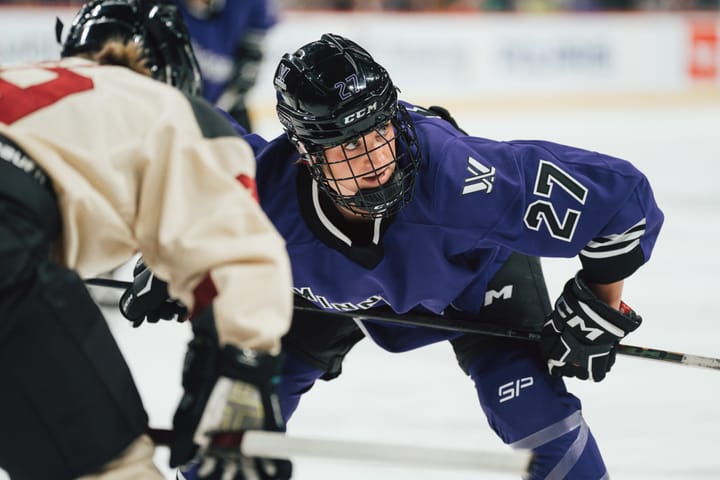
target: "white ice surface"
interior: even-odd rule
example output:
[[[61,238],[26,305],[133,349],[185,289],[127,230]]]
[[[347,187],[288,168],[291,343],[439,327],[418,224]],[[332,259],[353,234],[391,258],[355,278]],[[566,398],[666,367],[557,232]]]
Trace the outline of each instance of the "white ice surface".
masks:
[[[625,300],[644,316],[643,326],[628,337],[625,343],[720,358],[720,317],[716,302],[720,296],[718,238],[720,234],[720,105],[708,105],[658,106],[536,112],[457,113],[461,125],[475,135],[498,139],[545,139],[593,149],[630,160],[648,175],[667,218],[651,261],[626,282]],[[289,434],[369,441],[396,442],[503,452],[508,450],[492,433],[477,402],[471,382],[459,371],[449,347],[443,343],[403,354],[388,354],[365,340],[347,358],[342,376],[333,382],[320,382],[303,399],[289,426]],[[584,416],[596,436],[613,480],[720,479],[720,372],[622,356],[606,380],[598,384],[568,380],[569,389],[583,400]],[[180,394],[180,365],[189,331],[186,325],[165,323],[133,329],[114,312],[109,320],[140,386],[153,426],[167,427]],[[340,462],[300,459],[295,462],[296,480],[385,480],[499,480],[511,477],[480,472],[423,471]],[[549,287],[554,297],[580,264],[574,259],[544,261]],[[160,448],[156,459],[172,479],[165,449]],[[276,125],[267,125],[268,131],[276,132]]]

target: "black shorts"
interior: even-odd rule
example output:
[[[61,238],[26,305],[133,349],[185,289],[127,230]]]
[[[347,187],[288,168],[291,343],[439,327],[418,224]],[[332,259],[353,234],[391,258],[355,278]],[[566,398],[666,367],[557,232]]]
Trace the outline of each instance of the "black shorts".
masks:
[[[475,319],[481,322],[494,323],[510,327],[539,331],[551,310],[551,306],[539,258],[516,254],[512,254],[501,270],[491,279],[487,290],[492,301],[477,313],[470,314],[459,312],[445,314],[450,316],[470,320]],[[327,380],[339,376],[344,357],[365,335],[352,319],[339,316],[332,320],[304,311],[296,311],[290,330],[283,339],[283,348],[314,367],[326,372],[322,378]],[[460,365],[466,371],[473,358],[473,354],[489,342],[514,342],[503,338],[473,334],[464,334],[451,341]],[[300,300],[304,306],[313,307],[310,302]]]

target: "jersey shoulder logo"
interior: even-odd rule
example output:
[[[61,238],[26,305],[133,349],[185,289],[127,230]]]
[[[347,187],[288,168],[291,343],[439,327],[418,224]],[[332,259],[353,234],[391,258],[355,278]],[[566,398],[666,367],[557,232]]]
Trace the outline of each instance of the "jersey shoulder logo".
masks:
[[[483,191],[487,194],[491,193],[495,177],[495,167],[487,167],[472,157],[468,157],[467,168],[469,174],[464,181],[464,186],[462,191],[462,195]]]

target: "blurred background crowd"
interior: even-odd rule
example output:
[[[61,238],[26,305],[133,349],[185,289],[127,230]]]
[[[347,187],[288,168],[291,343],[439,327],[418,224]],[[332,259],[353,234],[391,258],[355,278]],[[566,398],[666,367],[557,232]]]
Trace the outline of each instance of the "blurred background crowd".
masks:
[[[720,0],[275,0],[279,10],[300,10],[389,11],[413,12],[432,11],[438,12],[501,11],[536,12],[569,11],[590,11],[665,10],[673,11],[680,10],[720,10]],[[84,0],[0,0],[0,4],[23,5],[80,5]],[[244,0],[226,0],[230,2],[240,2]]]

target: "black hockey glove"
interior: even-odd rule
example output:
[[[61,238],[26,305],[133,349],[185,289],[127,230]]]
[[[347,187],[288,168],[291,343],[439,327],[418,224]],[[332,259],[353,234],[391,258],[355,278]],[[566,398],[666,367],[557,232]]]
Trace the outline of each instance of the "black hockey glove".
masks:
[[[166,282],[158,278],[151,272],[140,257],[133,270],[133,284],[122,295],[119,302],[119,307],[123,316],[132,322],[134,328],[141,325],[146,318],[149,323],[156,323],[161,319],[183,321],[187,316],[187,309],[181,302],[170,298]]]
[[[232,115],[234,110],[245,108],[245,100],[249,91],[256,83],[263,57],[262,42],[265,34],[261,31],[252,31],[246,35],[238,46],[235,53],[235,62],[232,73],[220,97],[216,102],[217,106],[226,111]]]
[[[212,310],[208,308],[193,320],[194,339],[189,343],[184,365],[183,378],[184,394],[174,416],[173,427],[174,436],[170,444],[171,454],[170,463],[173,468],[198,458],[201,463],[198,470],[199,478],[206,479],[259,480],[286,480],[291,477],[292,465],[288,460],[243,457],[239,449],[239,442],[245,430],[261,430],[284,431],[284,423],[280,414],[275,388],[279,377],[280,359],[270,355],[236,348],[228,345],[219,348]]]
[[[582,279],[580,271],[575,277],[567,282],[561,295],[555,304],[555,308],[544,326],[539,346],[551,374],[559,376],[577,377],[584,380],[588,378],[596,382],[603,380],[615,362],[617,346],[620,340],[640,326],[642,318],[623,302],[620,311],[599,300]]]

